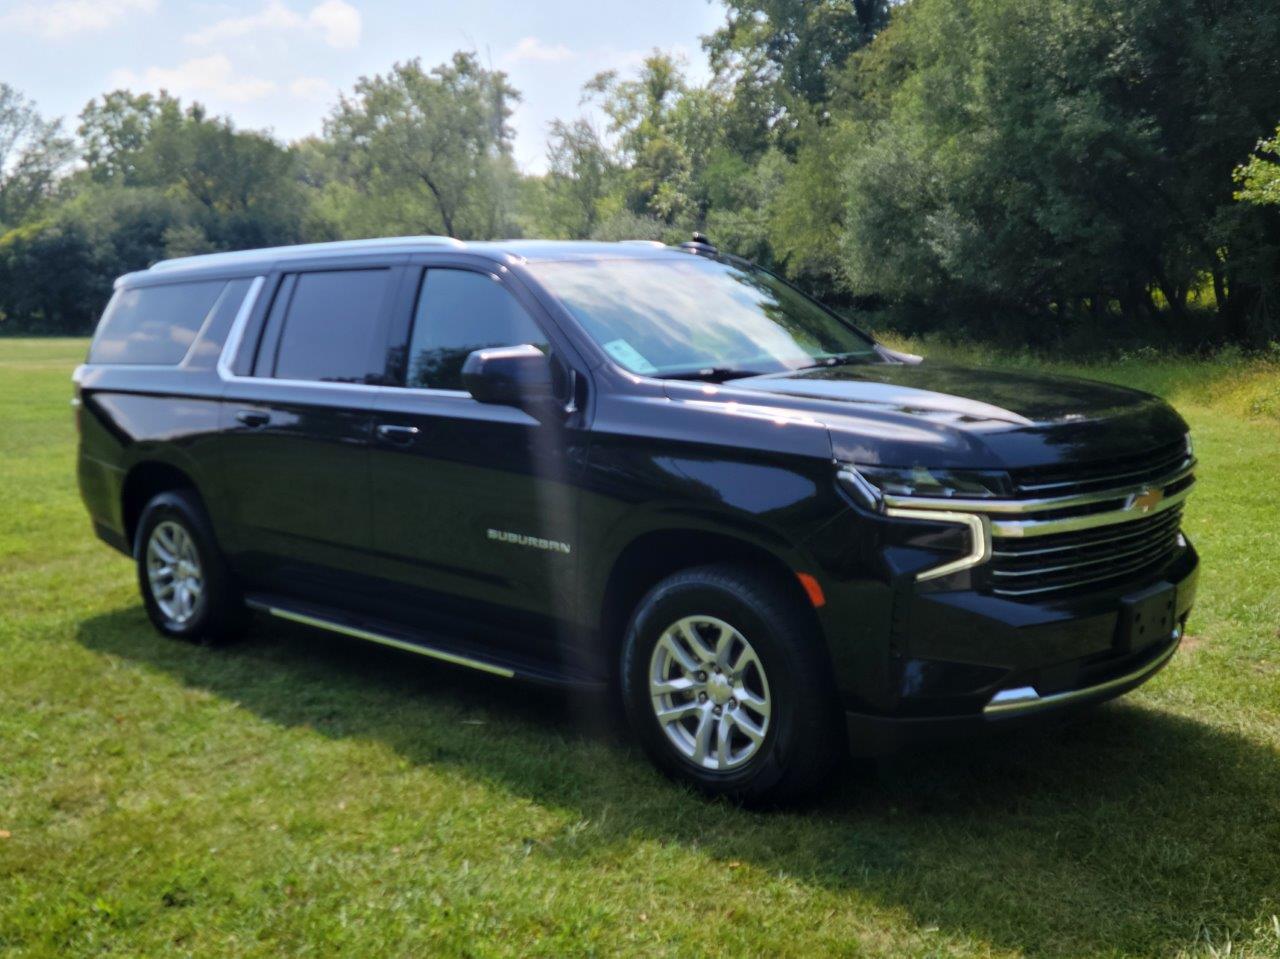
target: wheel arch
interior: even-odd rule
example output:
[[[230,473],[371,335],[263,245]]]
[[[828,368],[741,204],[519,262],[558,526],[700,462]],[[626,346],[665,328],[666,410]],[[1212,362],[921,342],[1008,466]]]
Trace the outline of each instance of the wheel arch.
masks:
[[[610,668],[614,668],[628,622],[639,602],[652,587],[668,576],[685,569],[718,563],[729,563],[751,567],[775,575],[785,592],[793,598],[816,636],[826,645],[821,625],[799,579],[795,565],[776,551],[740,535],[691,527],[673,526],[645,532],[631,539],[617,554],[604,581],[598,616],[599,633]]]
[[[148,502],[158,494],[174,490],[190,490],[199,496],[199,487],[189,472],[171,463],[159,460],[143,460],[131,466],[126,474],[121,489],[121,513],[126,541],[133,547],[139,521]]]

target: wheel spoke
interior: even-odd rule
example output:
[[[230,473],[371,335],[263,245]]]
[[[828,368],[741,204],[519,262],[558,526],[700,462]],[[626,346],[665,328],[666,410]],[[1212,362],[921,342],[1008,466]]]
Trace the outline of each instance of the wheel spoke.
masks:
[[[731,658],[737,636],[736,632],[727,626],[719,626],[715,654],[716,666],[722,670],[730,671],[732,667]]]
[[[753,744],[758,746],[763,740],[765,732],[763,728],[752,721],[740,710],[735,710],[730,713],[726,713],[726,716],[732,715],[732,721]]]
[[[660,646],[668,652],[682,671],[688,674],[698,672],[699,664],[684,647],[681,642],[669,632],[660,639]]]
[[[743,648],[735,658],[731,666],[731,670],[734,675],[740,677],[753,665],[759,666],[758,660],[752,649],[744,644]]]
[[[732,758],[731,746],[732,720],[731,711],[725,711],[720,717],[718,725],[717,764],[721,769],[726,768],[731,764]]]
[[[702,711],[702,704],[693,701],[666,708],[660,708],[656,709],[656,715],[660,723],[665,724],[678,721]]]
[[[759,715],[763,720],[767,720],[770,714],[770,706],[768,701],[747,689],[740,687],[735,691],[735,697],[740,705],[750,709]]]
[[[711,664],[714,660],[714,652],[703,640],[689,619],[680,623],[678,628],[680,635],[687,643],[689,648],[702,664]]]
[[[697,764],[703,764],[708,756],[710,747],[711,735],[715,727],[715,723],[710,704],[704,704],[701,709],[701,713],[696,731],[694,735],[694,746],[692,758]]]
[[[655,696],[672,695],[694,691],[701,688],[703,684],[688,676],[683,676],[664,680],[650,682],[650,693]]]

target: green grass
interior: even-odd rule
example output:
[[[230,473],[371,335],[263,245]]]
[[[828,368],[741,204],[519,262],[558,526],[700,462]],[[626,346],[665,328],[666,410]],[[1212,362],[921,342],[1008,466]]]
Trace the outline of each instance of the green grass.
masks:
[[[1193,425],[1203,465],[1187,523],[1205,564],[1188,645],[1158,678],[1135,694],[1059,731],[896,758],[869,780],[851,773],[817,809],[766,815],[701,801],[663,780],[615,734],[583,728],[575,703],[324,634],[261,621],[245,644],[217,651],[170,643],[151,632],[138,603],[130,563],[94,541],[74,487],[69,373],[85,349],[82,341],[0,339],[0,830],[0,953],[17,956],[142,955],[332,956],[519,955],[1280,955],[1280,422],[1274,414],[1280,371],[1261,363],[1130,359],[1082,372],[1155,390],[1173,399]]]

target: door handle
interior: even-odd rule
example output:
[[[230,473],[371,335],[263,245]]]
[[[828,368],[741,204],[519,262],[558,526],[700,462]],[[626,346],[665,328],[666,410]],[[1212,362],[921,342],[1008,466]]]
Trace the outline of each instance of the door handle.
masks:
[[[236,420],[247,427],[254,428],[260,427],[266,425],[270,422],[270,415],[265,412],[257,410],[239,410],[235,415]]]
[[[419,428],[412,426],[406,426],[394,424],[379,424],[376,429],[377,437],[384,442],[400,445],[410,445],[419,433]]]

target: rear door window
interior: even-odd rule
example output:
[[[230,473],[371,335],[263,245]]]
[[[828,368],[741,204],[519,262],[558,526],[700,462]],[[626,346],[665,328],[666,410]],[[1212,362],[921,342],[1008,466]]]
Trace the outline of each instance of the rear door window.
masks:
[[[273,343],[270,329],[264,338],[263,351],[274,351],[274,363],[266,356],[259,356],[258,370],[281,379],[362,383],[381,383],[386,364],[385,349],[375,348],[375,343],[383,334],[378,323],[391,285],[392,271],[386,268],[299,273],[290,286],[287,279],[278,296],[287,296],[287,303],[278,299],[271,314],[284,316],[277,342]]]
[[[461,369],[468,355],[475,350],[492,347],[531,344],[548,353],[547,339],[536,323],[508,290],[490,275],[460,269],[428,268],[419,295],[409,347],[406,382],[409,387],[462,391]]]
[[[120,289],[116,292],[105,311],[90,349],[88,362],[115,364],[177,365],[182,361],[228,285],[226,280],[217,280]]]

